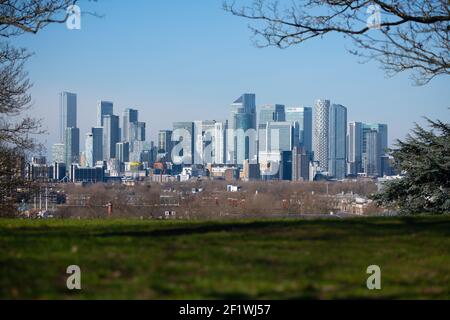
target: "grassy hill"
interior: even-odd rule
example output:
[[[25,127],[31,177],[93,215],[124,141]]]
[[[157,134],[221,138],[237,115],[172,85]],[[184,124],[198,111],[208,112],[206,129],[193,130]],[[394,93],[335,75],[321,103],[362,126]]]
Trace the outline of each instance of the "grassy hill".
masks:
[[[450,298],[450,217],[391,218],[372,218],[329,220],[299,220],[295,219],[209,222],[110,220],[66,220],[44,221],[0,220],[0,298],[63,299],[199,299],[248,298],[263,299],[396,298]],[[82,272],[82,291],[73,292],[66,289],[66,268],[70,265],[80,265]],[[366,287],[367,267],[374,264],[382,268],[382,291],[369,291]]]

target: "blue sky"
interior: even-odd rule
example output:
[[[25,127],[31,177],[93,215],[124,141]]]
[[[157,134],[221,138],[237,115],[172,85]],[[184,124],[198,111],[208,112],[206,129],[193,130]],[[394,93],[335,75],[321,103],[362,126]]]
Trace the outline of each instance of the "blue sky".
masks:
[[[380,122],[389,124],[390,140],[404,137],[415,121],[422,122],[422,115],[450,121],[450,79],[446,77],[437,78],[425,87],[414,87],[408,73],[387,79],[376,62],[361,64],[344,49],[352,44],[340,37],[329,37],[284,50],[273,48],[261,49],[254,47],[250,39],[251,33],[247,27],[248,21],[230,15],[222,10],[222,0],[132,0],[100,0],[96,3],[80,1],[81,10],[101,13],[105,17],[99,18],[83,15],[81,30],[69,30],[63,25],[52,25],[36,35],[25,35],[15,39],[13,44],[27,48],[35,53],[26,66],[34,86],[31,91],[34,103],[33,114],[44,118],[44,124],[49,133],[45,140],[48,147],[57,140],[58,93],[65,90],[78,93],[78,121],[82,137],[81,144],[83,150],[85,133],[95,124],[96,101],[100,99],[114,101],[116,115],[129,106],[140,110],[140,119],[147,122],[149,140],[154,140],[158,130],[172,127],[174,121],[211,119],[222,120],[227,118],[229,105],[243,92],[257,93],[257,105],[280,103],[290,106],[312,106],[316,99],[324,97],[348,107],[349,121]]]

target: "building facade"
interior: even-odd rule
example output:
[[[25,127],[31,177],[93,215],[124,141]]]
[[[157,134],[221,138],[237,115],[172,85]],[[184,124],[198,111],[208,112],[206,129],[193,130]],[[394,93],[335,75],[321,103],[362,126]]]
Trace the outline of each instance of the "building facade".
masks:
[[[257,161],[257,150],[256,137],[257,133],[256,128],[256,98],[255,94],[244,94],[233,102],[230,108],[230,115],[228,123],[227,142],[227,162],[241,166],[243,165],[244,160],[248,160],[252,163]]]
[[[103,127],[104,123],[104,121],[103,120],[106,115],[113,115],[113,103],[108,101],[98,101],[97,104],[97,127]]]
[[[66,92],[62,92],[60,95],[60,99],[59,106],[60,110],[59,129],[59,142],[64,143],[65,136],[66,132],[66,128],[77,128],[77,95],[73,93]]]
[[[329,144],[329,152],[328,150],[329,159],[328,170],[329,176],[341,180],[346,177],[346,159],[347,121],[347,108],[338,104],[334,104],[330,106],[329,119]]]
[[[329,149],[329,121],[330,101],[328,100],[320,99],[316,101],[314,108],[313,129],[313,146],[314,160],[318,162],[321,170],[326,172],[328,171]]]
[[[104,115],[103,138],[103,160],[107,161],[111,159],[116,157],[116,143],[118,143],[120,139],[119,134],[119,117],[115,115]]]
[[[313,115],[312,108],[308,107],[295,107],[291,108],[286,108],[286,121],[298,122],[299,126],[299,146],[303,148],[307,154],[312,154],[312,137]]]

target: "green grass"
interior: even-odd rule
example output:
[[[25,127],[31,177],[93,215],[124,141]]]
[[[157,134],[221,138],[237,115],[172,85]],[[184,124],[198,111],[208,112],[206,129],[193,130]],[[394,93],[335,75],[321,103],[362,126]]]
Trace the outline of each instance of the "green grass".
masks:
[[[0,220],[0,298],[55,299],[219,299],[225,298],[278,299],[384,298],[405,299],[450,299],[450,217],[391,218],[376,218],[337,220],[274,220],[206,222],[171,221],[97,220],[88,221],[68,220],[46,221]],[[382,268],[382,291],[369,291],[366,287],[366,268],[374,263]],[[74,264],[80,266],[82,271],[82,290],[75,292],[66,289],[66,267]]]

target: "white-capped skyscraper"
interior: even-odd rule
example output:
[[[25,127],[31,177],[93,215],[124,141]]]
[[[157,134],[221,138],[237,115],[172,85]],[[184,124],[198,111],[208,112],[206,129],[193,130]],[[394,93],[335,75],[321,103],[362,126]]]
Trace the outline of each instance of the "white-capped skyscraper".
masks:
[[[313,121],[313,144],[314,160],[318,162],[321,170],[328,173],[329,147],[329,123],[330,101],[324,99],[320,99],[316,101],[314,108]]]

